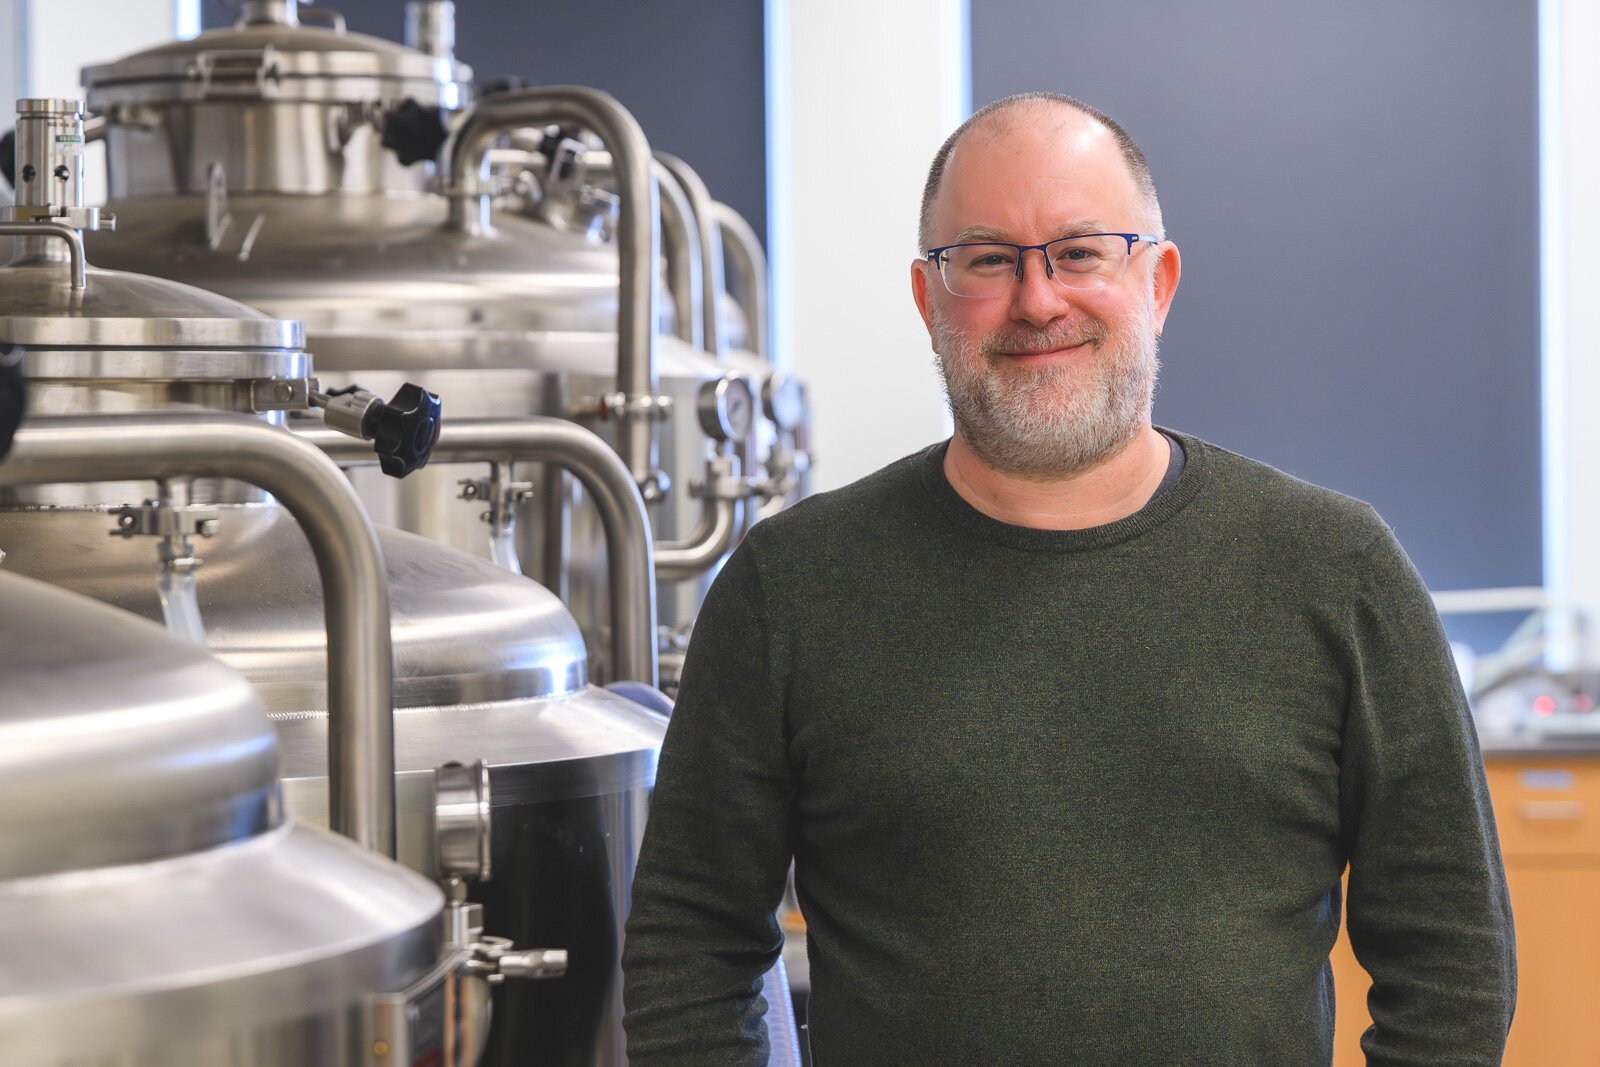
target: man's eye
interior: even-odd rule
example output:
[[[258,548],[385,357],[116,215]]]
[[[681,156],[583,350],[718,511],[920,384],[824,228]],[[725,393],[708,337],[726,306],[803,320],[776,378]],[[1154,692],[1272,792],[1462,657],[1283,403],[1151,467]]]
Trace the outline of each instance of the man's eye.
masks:
[[[1055,263],[1062,265],[1080,265],[1097,261],[1100,257],[1097,251],[1091,248],[1083,246],[1067,246],[1057,250],[1055,257]]]
[[[1010,252],[995,250],[983,250],[969,253],[961,262],[963,269],[978,272],[995,272],[1014,269],[1014,256]]]

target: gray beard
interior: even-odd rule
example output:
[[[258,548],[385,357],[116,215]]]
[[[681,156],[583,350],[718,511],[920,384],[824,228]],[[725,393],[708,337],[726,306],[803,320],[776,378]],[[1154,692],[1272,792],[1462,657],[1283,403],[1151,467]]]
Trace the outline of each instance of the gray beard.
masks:
[[[1101,324],[1076,325],[1061,323],[1040,330],[1022,325],[975,340],[960,333],[934,308],[934,346],[952,417],[966,444],[984,464],[999,472],[1033,480],[1055,479],[1090,467],[1125,449],[1148,423],[1158,369],[1157,344],[1149,302],[1145,300],[1111,331]],[[1088,340],[1094,351],[1074,364],[1031,368],[1007,365],[1003,350],[1063,348]]]

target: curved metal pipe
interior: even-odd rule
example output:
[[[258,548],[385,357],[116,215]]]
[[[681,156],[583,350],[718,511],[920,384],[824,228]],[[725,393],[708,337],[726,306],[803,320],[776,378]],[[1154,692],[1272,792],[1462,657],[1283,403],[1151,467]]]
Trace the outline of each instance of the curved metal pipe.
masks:
[[[704,305],[702,245],[693,210],[683,186],[657,157],[651,162],[659,194],[662,252],[667,268],[668,290],[674,305],[675,335],[701,351],[704,347]],[[583,160],[587,172],[602,183],[613,182],[611,153],[601,150],[584,152]],[[519,144],[519,138],[513,137],[513,144]],[[501,158],[496,150],[495,162]]]
[[[767,260],[759,238],[747,220],[727,203],[715,202],[712,208],[722,242],[725,267],[731,278],[736,279],[741,306],[744,310],[754,351],[770,364],[772,358],[769,331],[769,301]]]
[[[634,117],[610,95],[582,86],[556,86],[493,94],[473,104],[445,147],[447,193],[450,197],[450,225],[461,233],[489,233],[489,150],[501,134],[522,127],[572,122],[597,135],[611,155],[621,207],[617,238],[620,258],[617,387],[631,398],[655,397],[657,388],[654,340],[657,317],[656,271],[660,248],[659,203],[648,141]],[[617,419],[617,450],[648,500],[663,496],[661,474],[655,467],[655,424],[641,412],[628,412]]]
[[[490,150],[499,136],[517,128],[571,122],[597,135],[610,152],[621,204],[616,237],[619,260],[616,371],[617,387],[630,397],[656,396],[656,262],[662,254],[658,220],[660,208],[651,166],[650,144],[634,117],[612,97],[581,85],[561,85],[489,95],[473,104],[445,147],[446,191],[450,197],[450,226],[466,235],[490,233]],[[656,468],[654,424],[637,412],[619,417],[615,447],[648,500],[661,498],[661,475]]]
[[[277,497],[300,524],[313,551],[323,588],[327,634],[329,808],[331,828],[392,859],[395,855],[395,817],[391,623],[387,576],[375,531],[352,487],[337,466],[314,446],[250,416],[219,413],[34,417],[16,436],[12,451],[0,464],[0,483],[24,484],[204,477],[232,478],[254,484]]]
[[[33,238],[55,237],[66,241],[68,248],[68,256],[72,290],[86,289],[86,259],[81,235],[78,230],[64,224],[44,222],[0,222],[0,236],[28,237]]]
[[[693,211],[686,193],[660,160],[653,160],[653,167],[660,196],[662,247],[667,266],[668,289],[673,301],[676,336],[700,350],[705,344],[702,312],[704,296],[704,266],[699,232],[693,222]]]
[[[702,294],[704,350],[721,359],[726,356],[727,338],[720,319],[718,301],[725,288],[722,247],[714,218],[714,201],[702,179],[684,160],[669,153],[657,152],[655,157],[668,171],[686,194],[699,238],[702,267]]]
[[[612,613],[612,661],[621,678],[658,684],[653,546],[647,513],[637,488],[620,459],[600,437],[574,423],[550,417],[528,416],[513,418],[447,419],[431,454],[434,461],[507,463],[533,461],[555,464],[573,473],[584,485],[599,512],[607,541],[609,599]],[[321,449],[341,465],[362,465],[377,462],[368,445],[328,428],[295,428],[294,434]]]
[[[744,523],[739,521],[740,503],[729,499],[714,499],[708,496],[705,500],[700,520],[694,532],[684,541],[660,542],[655,547],[655,566],[658,577],[667,580],[685,580],[703,574],[725,556],[738,535],[742,536]]]

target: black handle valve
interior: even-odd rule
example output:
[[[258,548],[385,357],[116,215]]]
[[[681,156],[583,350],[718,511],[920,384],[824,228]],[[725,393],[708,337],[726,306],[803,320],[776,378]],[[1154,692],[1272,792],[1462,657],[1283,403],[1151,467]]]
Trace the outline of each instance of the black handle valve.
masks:
[[[22,367],[23,349],[0,341],[0,457],[10,450],[14,435],[23,419],[27,404],[27,386]]]
[[[386,403],[375,403],[364,413],[362,435],[373,440],[383,473],[395,478],[402,478],[426,465],[440,434],[442,405],[438,396],[409,381]]]
[[[518,92],[533,87],[536,83],[521,76],[512,75],[480,80],[475,87],[475,95],[479,97],[500,93]]]
[[[418,162],[436,159],[448,136],[448,131],[442,109],[423,106],[413,99],[408,98],[384,115],[381,144],[394,152],[402,166],[410,166]]]
[[[4,177],[8,185],[15,189],[15,130],[11,129],[0,135],[0,172]]]

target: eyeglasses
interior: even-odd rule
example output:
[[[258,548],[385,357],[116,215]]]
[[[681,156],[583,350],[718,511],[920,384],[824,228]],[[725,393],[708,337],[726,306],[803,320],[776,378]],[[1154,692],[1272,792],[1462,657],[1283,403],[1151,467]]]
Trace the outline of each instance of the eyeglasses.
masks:
[[[925,250],[924,255],[938,270],[948,291],[959,297],[984,298],[1006,295],[1023,277],[1023,253],[1038,249],[1043,255],[1046,275],[1067,289],[1090,290],[1113,284],[1123,275],[1137,243],[1160,244],[1159,236],[1129,233],[1099,233],[1070,236],[1033,246],[993,242],[960,243]]]

